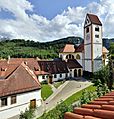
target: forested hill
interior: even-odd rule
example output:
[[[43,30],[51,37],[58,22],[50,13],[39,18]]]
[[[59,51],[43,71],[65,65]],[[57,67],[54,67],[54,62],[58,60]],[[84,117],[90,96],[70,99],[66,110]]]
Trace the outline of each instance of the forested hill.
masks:
[[[65,38],[57,40],[51,42],[47,42],[43,43],[31,41],[29,40],[25,41],[24,39],[18,39],[8,40],[4,40],[0,42],[0,58],[7,58],[9,54],[12,57],[25,57],[23,58],[30,57],[37,57],[45,59],[55,58],[58,57],[59,50],[64,47],[66,43],[76,44],[82,42],[83,40],[82,38],[78,37],[69,37]]]

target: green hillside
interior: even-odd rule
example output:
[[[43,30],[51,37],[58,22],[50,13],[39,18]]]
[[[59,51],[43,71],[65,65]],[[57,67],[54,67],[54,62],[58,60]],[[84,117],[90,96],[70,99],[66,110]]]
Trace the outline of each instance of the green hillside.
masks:
[[[58,57],[59,50],[64,47],[65,44],[67,43],[71,43],[75,44],[79,42],[82,42],[83,40],[82,38],[78,37],[66,37],[68,38],[58,39],[60,40],[55,40],[51,42],[39,43],[41,42],[36,42],[28,40],[26,41],[22,39],[5,40],[1,41],[0,44],[0,58],[7,58],[9,54],[12,57],[19,57],[17,58],[21,57],[25,58],[30,57],[38,57],[42,59],[42,58],[45,59],[55,58]]]

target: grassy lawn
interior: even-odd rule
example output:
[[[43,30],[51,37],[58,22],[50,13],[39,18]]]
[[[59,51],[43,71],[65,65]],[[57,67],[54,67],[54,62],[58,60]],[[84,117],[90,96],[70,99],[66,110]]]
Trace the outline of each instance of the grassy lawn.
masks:
[[[86,89],[88,91],[92,91],[93,93],[96,89],[96,87],[91,85],[91,86],[88,87],[74,94],[70,97],[66,99],[66,100],[61,103],[64,103],[68,105],[66,106],[69,106],[73,104],[74,102],[78,101],[81,96],[82,92],[82,91]],[[50,118],[47,119],[51,119],[51,115],[52,115],[51,112],[54,113],[56,109],[56,106],[55,108],[51,110],[47,113],[46,113],[40,117],[36,119],[45,119],[45,117],[49,116]],[[55,118],[54,117],[54,119],[55,119]]]
[[[42,84],[41,93],[41,97],[42,95],[43,100],[46,100],[53,92],[51,88],[48,84]]]
[[[54,87],[57,88],[65,82],[61,81],[59,82],[54,82]]]
[[[80,96],[81,98],[82,91],[86,89],[88,91],[92,91],[93,93],[96,89],[96,87],[91,85],[91,86],[88,87],[74,94],[68,98],[64,101],[67,105],[70,105],[79,100]]]

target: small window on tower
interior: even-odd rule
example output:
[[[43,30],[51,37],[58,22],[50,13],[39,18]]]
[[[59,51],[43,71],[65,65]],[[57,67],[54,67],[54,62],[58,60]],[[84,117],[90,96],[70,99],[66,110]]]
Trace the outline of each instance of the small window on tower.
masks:
[[[99,38],[99,35],[95,35],[95,38]]]
[[[86,28],[86,33],[90,32],[89,31],[89,27]]]
[[[95,31],[99,31],[99,27],[95,27]]]

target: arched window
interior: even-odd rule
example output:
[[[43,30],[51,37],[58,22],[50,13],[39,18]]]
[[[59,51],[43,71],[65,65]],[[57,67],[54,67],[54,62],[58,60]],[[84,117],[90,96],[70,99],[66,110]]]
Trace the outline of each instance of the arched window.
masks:
[[[74,72],[74,77],[75,77],[79,76],[77,74],[77,69],[75,69]]]
[[[80,55],[78,53],[76,56],[76,59],[80,59]]]
[[[74,57],[75,56],[71,55],[71,59],[74,59]]]
[[[66,56],[66,59],[74,59],[74,56],[71,54],[70,54]]]
[[[79,69],[78,71],[78,75],[80,78],[81,74],[81,69]]]
[[[70,55],[69,53],[69,59],[73,58],[72,57],[71,53]]]
[[[68,55],[67,54],[66,59],[69,59]]]

